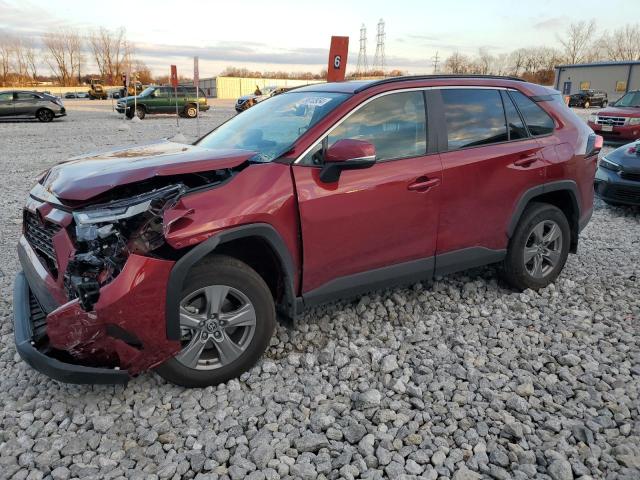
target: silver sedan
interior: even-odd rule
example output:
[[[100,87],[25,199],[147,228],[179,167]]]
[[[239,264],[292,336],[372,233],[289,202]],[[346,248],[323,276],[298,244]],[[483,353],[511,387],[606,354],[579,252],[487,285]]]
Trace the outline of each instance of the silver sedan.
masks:
[[[43,122],[50,122],[56,117],[66,116],[66,111],[61,99],[48,94],[31,91],[2,91],[0,94],[0,117],[34,117]]]

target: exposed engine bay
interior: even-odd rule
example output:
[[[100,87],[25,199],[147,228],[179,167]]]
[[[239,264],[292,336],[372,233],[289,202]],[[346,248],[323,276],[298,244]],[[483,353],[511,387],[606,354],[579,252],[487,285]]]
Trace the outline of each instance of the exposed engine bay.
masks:
[[[171,179],[172,183],[159,187],[157,182],[145,182],[129,186],[124,191],[120,190],[111,191],[108,198],[104,201],[73,211],[74,224],[68,231],[76,247],[76,254],[69,262],[64,275],[64,287],[69,300],[77,298],[83,310],[91,311],[99,298],[101,287],[111,282],[122,270],[130,254],[151,255],[165,246],[165,237],[167,226],[162,219],[165,211],[174,207],[181,197],[188,192],[219,184],[233,175],[234,171],[230,169],[224,169],[197,175],[191,174],[178,179]],[[152,190],[139,193],[146,188]],[[166,177],[162,183],[168,183]]]

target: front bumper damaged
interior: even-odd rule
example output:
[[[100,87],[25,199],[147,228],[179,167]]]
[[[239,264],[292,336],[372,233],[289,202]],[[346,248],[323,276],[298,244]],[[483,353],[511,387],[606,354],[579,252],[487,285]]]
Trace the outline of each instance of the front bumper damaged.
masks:
[[[122,271],[113,281],[101,287],[98,300],[90,311],[82,310],[78,299],[61,301],[61,291],[56,289],[56,280],[42,264],[30,244],[23,238],[19,241],[18,252],[23,271],[16,278],[14,292],[14,325],[16,346],[21,357],[33,368],[56,380],[72,383],[126,383],[131,376],[158,365],[174,355],[180,350],[180,342],[168,340],[166,335],[165,302],[168,278],[175,262],[134,254],[130,255]]]

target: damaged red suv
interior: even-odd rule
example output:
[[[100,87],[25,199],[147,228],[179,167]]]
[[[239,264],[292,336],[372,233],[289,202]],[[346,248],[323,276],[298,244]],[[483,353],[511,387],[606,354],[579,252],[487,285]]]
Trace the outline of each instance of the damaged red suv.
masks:
[[[513,79],[498,77],[425,76],[315,85],[296,89],[265,101],[225,123],[191,146],[164,141],[77,158],[51,168],[31,191],[24,212],[24,228],[18,249],[22,270],[15,282],[14,317],[17,349],[27,364],[58,380],[80,383],[119,383],[152,368],[169,381],[186,386],[209,386],[236,377],[256,363],[269,344],[277,317],[295,320],[306,307],[395,284],[414,282],[476,266],[500,262],[505,280],[516,289],[545,287],[559,275],[570,251],[576,253],[579,233],[592,215],[594,173],[601,141],[550,89]]]

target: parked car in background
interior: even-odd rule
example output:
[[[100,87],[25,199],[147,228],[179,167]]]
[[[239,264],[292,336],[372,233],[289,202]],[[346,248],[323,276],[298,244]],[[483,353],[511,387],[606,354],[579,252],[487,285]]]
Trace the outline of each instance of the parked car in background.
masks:
[[[227,121],[191,146],[163,141],[82,156],[52,167],[32,189],[23,212],[24,232],[17,251],[24,271],[17,276],[13,304],[17,351],[30,365],[59,380],[83,383],[118,383],[151,368],[170,381],[190,387],[212,385],[238,376],[253,366],[267,348],[275,328],[276,312],[293,320],[307,307],[400,283],[411,283],[485,264],[498,263],[508,284],[519,290],[544,288],[559,276],[570,253],[577,253],[579,235],[593,214],[594,176],[602,140],[550,89],[516,79],[493,77],[424,76],[311,85],[276,96]]]
[[[114,99],[118,99],[121,98],[121,95],[119,90],[113,90],[109,92],[109,97]]]
[[[4,91],[0,92],[0,117],[34,117],[43,122],[49,122],[57,117],[66,116],[66,111],[61,99],[49,94],[30,91],[19,91]]]
[[[199,97],[196,97],[196,91],[195,87],[180,86],[177,89],[177,102],[173,87],[169,86],[151,86],[146,89],[134,100],[133,95],[118,100],[116,107],[116,111],[120,113],[125,113],[128,118],[132,118],[136,114],[141,120],[148,114],[176,114],[176,102],[179,115],[190,118],[195,118],[198,113],[198,102],[200,111],[207,111],[210,107],[207,102],[204,92],[200,88]]]
[[[632,91],[627,93],[607,108],[589,116],[588,123],[591,128],[597,133],[603,136],[606,140],[614,142],[626,142],[640,138],[640,91]]]
[[[253,94],[241,96],[237,101],[235,105],[235,110],[239,113],[267,99],[290,90],[290,88],[283,87],[269,86],[262,89],[257,88]]]
[[[607,203],[614,206],[627,205],[640,206],[640,140],[618,148],[601,158],[599,164],[594,183],[595,190],[598,196]]]
[[[87,92],[77,92],[77,98],[82,99],[89,99],[90,97],[89,93]]]
[[[76,92],[68,92],[64,94],[64,98],[67,99],[73,99],[78,98],[78,96]]]
[[[577,107],[588,108],[597,106],[598,107],[606,107],[608,104],[608,97],[606,92],[594,90],[582,90],[577,93],[570,96],[569,99],[569,107]]]

